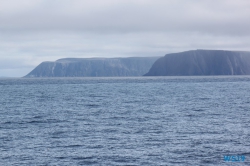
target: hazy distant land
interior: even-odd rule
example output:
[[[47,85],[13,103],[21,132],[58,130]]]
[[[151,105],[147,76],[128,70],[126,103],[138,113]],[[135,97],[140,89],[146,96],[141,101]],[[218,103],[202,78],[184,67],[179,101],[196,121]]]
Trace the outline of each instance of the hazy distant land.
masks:
[[[70,58],[60,59],[54,62],[43,62],[39,65],[27,75],[24,77],[98,77],[131,76],[141,76],[147,72],[148,72],[150,68],[153,64],[159,57],[132,57],[128,58]]]
[[[180,76],[211,75],[250,75],[250,52],[236,51],[210,50],[193,50],[177,53],[167,54],[163,57],[141,57],[119,58],[70,58],[60,59],[54,62],[43,62],[39,65],[27,75],[24,77],[113,77],[136,76]]]

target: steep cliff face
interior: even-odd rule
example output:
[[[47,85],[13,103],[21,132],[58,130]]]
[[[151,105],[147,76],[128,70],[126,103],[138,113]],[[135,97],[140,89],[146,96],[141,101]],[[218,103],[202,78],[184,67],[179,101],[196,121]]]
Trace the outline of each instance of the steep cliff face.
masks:
[[[60,59],[54,62],[44,62],[39,65],[27,75],[24,77],[91,77],[124,76],[141,76],[145,74],[149,70],[152,65],[159,57],[132,57],[130,58],[70,58]]]
[[[213,50],[192,50],[194,51],[189,51],[178,53],[168,54],[163,57],[158,59],[153,65],[149,71],[145,76],[179,76],[202,75],[250,75],[250,52],[231,51]]]

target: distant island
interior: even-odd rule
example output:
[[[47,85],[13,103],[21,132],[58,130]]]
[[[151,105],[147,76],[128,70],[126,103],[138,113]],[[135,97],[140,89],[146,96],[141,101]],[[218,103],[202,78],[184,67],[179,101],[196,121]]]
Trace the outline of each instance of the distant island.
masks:
[[[60,59],[54,62],[43,62],[34,69],[28,74],[24,77],[115,77],[120,76],[118,77],[131,76],[141,76],[148,72],[153,64],[159,57],[132,57],[128,58],[70,58]]]
[[[168,54],[163,57],[158,59],[153,65],[149,71],[143,76],[193,76],[216,75],[250,75],[250,52],[236,51],[211,50],[191,50],[193,51],[188,51],[177,53]]]
[[[195,76],[218,75],[250,75],[250,52],[238,51],[209,50],[192,50],[183,52],[167,54],[163,57],[141,57],[119,58],[70,58],[60,59],[54,62],[43,62],[28,74],[24,77],[113,77],[136,76]]]

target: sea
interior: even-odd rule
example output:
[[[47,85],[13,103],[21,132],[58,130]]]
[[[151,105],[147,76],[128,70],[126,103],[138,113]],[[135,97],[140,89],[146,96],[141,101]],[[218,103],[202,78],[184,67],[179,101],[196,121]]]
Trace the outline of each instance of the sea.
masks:
[[[0,165],[7,166],[51,166],[85,165],[104,166],[145,166],[149,165],[174,166],[241,165],[250,165],[250,76],[218,76],[176,77],[123,77],[83,78],[0,78]],[[238,157],[244,157],[237,160],[225,160],[225,156]]]

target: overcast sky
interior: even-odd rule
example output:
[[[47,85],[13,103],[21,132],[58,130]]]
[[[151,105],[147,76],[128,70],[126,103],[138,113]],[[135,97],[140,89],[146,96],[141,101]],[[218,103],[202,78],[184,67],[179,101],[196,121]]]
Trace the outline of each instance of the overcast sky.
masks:
[[[250,51],[250,0],[143,0],[0,0],[0,76],[5,76],[20,77],[27,74],[37,65],[44,61],[53,61],[60,58],[73,57],[100,57],[163,56],[168,53],[197,49],[213,49]]]

